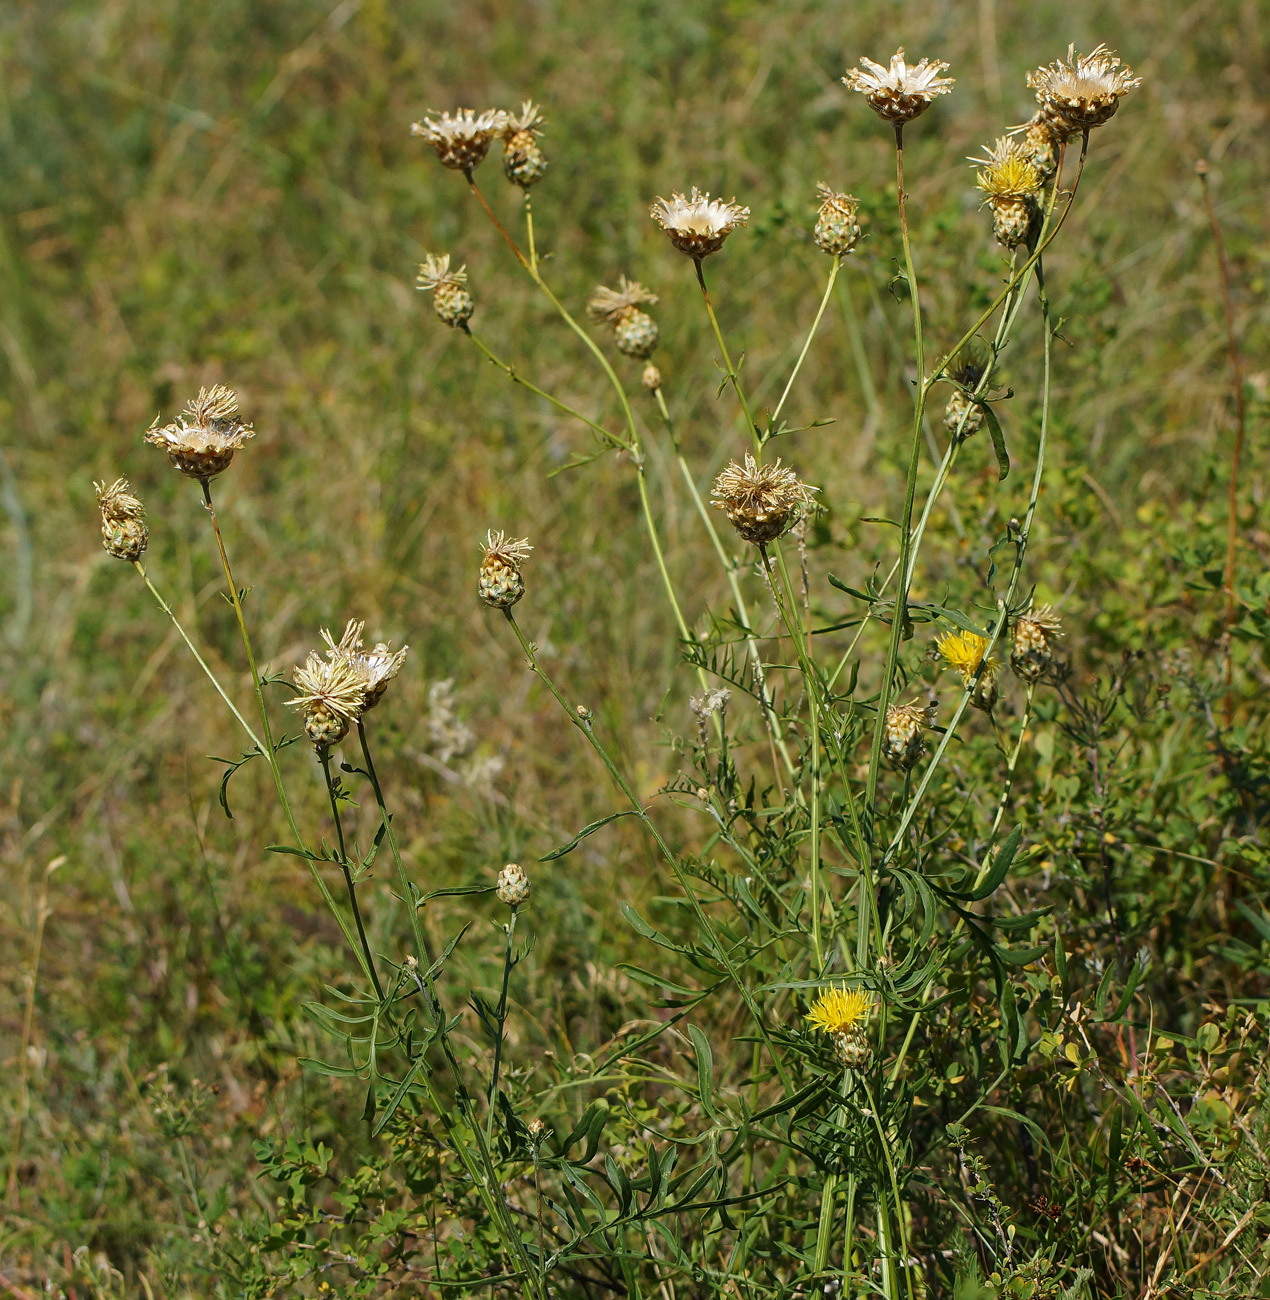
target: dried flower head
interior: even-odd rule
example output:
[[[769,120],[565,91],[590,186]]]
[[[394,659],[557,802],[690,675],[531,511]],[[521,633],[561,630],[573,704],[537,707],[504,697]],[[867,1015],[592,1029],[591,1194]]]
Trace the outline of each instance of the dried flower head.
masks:
[[[834,191],[827,185],[819,182],[817,189],[820,206],[813,234],[814,242],[819,249],[831,255],[845,255],[853,250],[861,234],[858,218],[858,200],[849,194]]]
[[[1048,603],[1031,609],[1014,620],[1012,649],[1010,659],[1012,670],[1022,680],[1030,684],[1039,681],[1054,664],[1056,648],[1053,641],[1063,636],[1061,622]]]
[[[901,771],[907,771],[916,765],[925,750],[924,732],[933,725],[937,706],[933,701],[924,708],[915,704],[890,704],[886,711],[884,726],[882,751],[885,758]]]
[[[1066,131],[1057,131],[1039,109],[1027,123],[1012,129],[1012,134],[1020,137],[1023,154],[1028,158],[1043,178],[1047,179],[1057,171],[1059,157],[1059,150],[1065,139]]]
[[[434,148],[443,165],[456,170],[469,171],[484,159],[493,140],[504,133],[509,116],[501,110],[488,110],[477,114],[474,110],[461,108],[452,113],[430,114],[422,121],[411,124],[411,133],[421,137]]]
[[[145,441],[165,449],[174,467],[191,477],[206,481],[229,467],[235,452],[254,434],[253,425],[237,420],[238,401],[234,391],[219,384],[209,388],[201,388],[197,397],[188,403],[176,421],[160,428],[157,418],[145,435]]]
[[[667,234],[676,248],[698,260],[719,250],[730,232],[749,223],[750,209],[734,203],[711,198],[709,194],[703,194],[694,186],[689,197],[675,191],[669,200],[659,197],[650,208],[650,215]]]
[[[525,101],[519,114],[508,114],[503,130],[504,148],[503,165],[504,173],[509,180],[527,190],[544,176],[548,163],[538,143],[544,119],[540,111],[531,101]]]
[[[526,539],[508,539],[503,532],[490,530],[483,548],[484,553],[479,575],[478,594],[483,602],[495,608],[509,609],[521,599],[526,588],[519,565],[533,549]]]
[[[754,544],[770,542],[781,536],[799,520],[813,502],[815,489],[801,482],[794,471],[777,461],[768,465],[758,465],[752,454],[746,452],[743,466],[733,461],[716,477],[711,504],[723,510],[742,538]]]
[[[528,898],[531,886],[526,874],[521,866],[515,863],[508,863],[500,870],[497,880],[497,896],[499,901],[510,907],[518,907]]]
[[[148,528],[145,522],[143,505],[139,498],[132,494],[127,479],[120,478],[108,487],[103,483],[94,483],[101,515],[101,529],[104,549],[114,557],[130,561],[138,561],[148,545]]]
[[[348,731],[350,723],[358,717],[364,705],[366,690],[365,678],[344,655],[328,655],[325,659],[311,650],[304,665],[295,669],[293,677],[300,694],[287,705],[304,710],[304,726],[306,733],[319,751],[342,740]]]
[[[350,620],[340,641],[336,643],[327,629],[322,629],[321,635],[328,648],[328,657],[333,660],[342,659],[359,675],[363,683],[363,699],[357,711],[359,715],[377,704],[387,690],[388,685],[398,674],[408,653],[407,645],[394,652],[388,643],[379,642],[369,651],[363,651],[364,620]]]
[[[655,348],[660,333],[653,318],[641,309],[644,304],[655,304],[659,297],[640,283],[621,275],[617,291],[601,285],[597,287],[587,305],[588,314],[592,319],[609,324],[613,329],[617,347],[624,355],[646,360]]]
[[[956,80],[938,76],[950,66],[946,62],[924,58],[914,65],[906,64],[902,46],[891,59],[889,67],[884,67],[863,56],[859,61],[861,66],[850,70],[842,80],[849,88],[865,95],[870,106],[885,120],[902,124],[915,118],[925,111],[936,96],[949,93]]]
[[[417,290],[434,293],[434,309],[442,321],[453,328],[465,328],[474,311],[474,301],[466,287],[467,273],[465,265],[455,270],[450,270],[450,254],[434,255],[428,254],[420,265],[416,281]]]
[[[873,999],[869,993],[860,989],[849,989],[845,985],[826,989],[817,997],[805,1019],[817,1030],[833,1035],[855,1032],[863,1028],[872,1009]]]
[[[935,639],[936,650],[947,666],[960,673],[965,689],[975,688],[971,697],[972,705],[990,713],[996,701],[997,695],[996,679],[1001,672],[1001,664],[995,655],[986,657],[989,644],[989,639],[973,632],[957,631],[942,634]]]
[[[1061,60],[1027,73],[1027,85],[1034,90],[1043,115],[1055,131],[1065,136],[1103,124],[1116,113],[1120,96],[1139,86],[1143,79],[1133,76],[1130,68],[1121,66],[1121,60],[1102,43],[1089,54],[1077,56],[1073,43],[1069,48],[1067,62]]]

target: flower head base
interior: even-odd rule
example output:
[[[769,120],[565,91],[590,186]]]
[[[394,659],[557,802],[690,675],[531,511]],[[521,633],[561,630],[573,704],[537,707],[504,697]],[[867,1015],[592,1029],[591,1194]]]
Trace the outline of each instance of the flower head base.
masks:
[[[676,248],[698,260],[719,250],[731,231],[748,224],[750,208],[713,198],[694,187],[687,199],[682,193],[674,192],[669,200],[659,197],[650,208],[650,215],[667,234]]]
[[[641,309],[642,304],[655,304],[659,297],[641,284],[622,275],[619,279],[619,287],[616,291],[603,286],[598,286],[587,305],[588,315],[595,320],[605,322],[613,328],[617,347],[624,355],[646,360],[655,348],[659,335],[658,327],[652,317]]]
[[[1115,114],[1120,96],[1139,86],[1143,79],[1133,76],[1130,68],[1121,66],[1121,60],[1102,43],[1089,54],[1076,56],[1074,44],[1069,46],[1067,62],[1061,60],[1027,73],[1027,85],[1034,90],[1043,115],[1052,128],[1064,137],[1103,124]]]
[[[885,758],[901,771],[909,771],[915,766],[925,751],[925,742],[923,732],[933,725],[937,707],[933,700],[928,706],[890,704],[886,711],[884,726],[882,751]]]
[[[531,885],[522,867],[515,863],[508,863],[499,872],[496,891],[499,901],[512,908],[518,907],[529,897]]]
[[[453,328],[465,328],[474,311],[474,301],[466,287],[467,273],[465,265],[455,270],[450,270],[450,254],[437,256],[429,254],[420,266],[416,281],[417,290],[434,293],[434,309],[441,320]]]
[[[508,610],[524,596],[525,585],[520,565],[533,549],[526,539],[508,539],[503,532],[490,530],[487,534],[477,590],[481,600],[492,607]]]
[[[148,543],[148,529],[144,517],[144,508],[139,498],[132,494],[127,479],[120,478],[108,487],[103,483],[94,483],[101,515],[101,529],[104,549],[114,557],[134,562],[140,559]]]
[[[359,676],[363,684],[363,699],[357,711],[358,715],[373,707],[383,696],[389,684],[398,674],[406,658],[409,647],[405,646],[394,652],[388,643],[379,642],[368,652],[362,649],[363,620],[350,620],[340,641],[336,643],[327,629],[322,629],[321,635],[328,648],[328,659],[345,661]]]
[[[906,64],[902,46],[891,59],[888,68],[863,57],[859,60],[861,67],[849,70],[842,80],[849,88],[865,95],[870,106],[885,120],[899,124],[912,120],[925,111],[936,96],[950,93],[956,80],[938,76],[950,66],[946,62],[924,58],[914,65]]]
[[[806,512],[813,503],[815,489],[801,482],[793,470],[780,464],[779,459],[772,464],[759,466],[752,455],[746,452],[743,465],[732,462],[719,474],[714,485],[712,504],[726,513],[730,521],[743,539],[757,545],[775,540],[789,530]]]
[[[1052,643],[1063,635],[1061,622],[1048,603],[1031,609],[1013,621],[1013,643],[1010,659],[1011,666],[1016,676],[1030,685],[1040,680],[1054,666],[1056,646]]]
[[[837,256],[845,255],[853,250],[861,232],[858,220],[858,200],[848,194],[835,191],[821,182],[816,188],[821,204],[813,234],[814,242],[821,251]]]
[[[936,638],[936,650],[947,666],[960,673],[964,688],[974,690],[970,701],[975,707],[990,713],[996,701],[997,695],[996,679],[1001,670],[1001,663],[996,657],[987,655],[989,640],[976,633],[959,631],[942,634]]]
[[[434,148],[443,165],[454,170],[469,171],[484,159],[493,140],[503,134],[508,122],[508,115],[500,110],[490,110],[477,114],[474,110],[461,108],[452,113],[426,115],[423,121],[412,123],[411,133],[421,137]]]
[[[544,118],[539,109],[530,101],[524,101],[520,113],[507,116],[503,132],[504,146],[503,167],[506,178],[526,191],[544,176],[548,163],[537,141]]]
[[[329,655],[325,659],[311,650],[304,665],[295,670],[293,677],[300,694],[287,704],[304,710],[304,726],[306,733],[320,753],[344,738],[352,721],[356,720],[364,706],[366,685],[364,676],[342,655]]]
[[[234,391],[220,384],[200,389],[198,396],[187,404],[180,417],[173,423],[159,428],[157,418],[145,435],[145,441],[165,449],[174,467],[190,477],[205,481],[220,473],[229,466],[235,453],[254,433],[252,425],[237,420],[238,401]]]

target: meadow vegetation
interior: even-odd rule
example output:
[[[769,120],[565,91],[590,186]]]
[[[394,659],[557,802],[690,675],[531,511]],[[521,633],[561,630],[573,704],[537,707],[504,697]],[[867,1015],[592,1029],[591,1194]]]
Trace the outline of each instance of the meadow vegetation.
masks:
[[[1000,4],[580,4],[64,0],[0,13],[0,529],[0,710],[7,736],[0,857],[0,1293],[27,1296],[835,1296],[1001,1300],[1270,1296],[1270,941],[1266,475],[1266,5]],[[1039,182],[1015,248],[1002,247],[970,161],[1038,108],[1026,74],[1105,40],[1141,78],[1109,120],[1067,140],[1059,184]],[[410,125],[462,105],[517,113],[538,104],[545,175],[526,190],[504,178],[500,141],[467,181]],[[904,222],[897,201],[895,131],[840,79],[864,54],[885,64],[897,46],[946,63],[957,84],[903,128]],[[695,186],[749,209],[700,262],[671,244],[649,204]],[[200,393],[188,420],[255,427],[227,465],[178,474],[155,440]],[[96,494],[124,476],[144,505],[149,546],[137,552],[139,513],[117,492],[110,544],[145,572],[103,552]],[[382,701],[329,708],[352,662],[388,680]],[[819,181],[859,202],[830,204],[841,258],[815,243]],[[353,619],[405,660],[358,660]]]

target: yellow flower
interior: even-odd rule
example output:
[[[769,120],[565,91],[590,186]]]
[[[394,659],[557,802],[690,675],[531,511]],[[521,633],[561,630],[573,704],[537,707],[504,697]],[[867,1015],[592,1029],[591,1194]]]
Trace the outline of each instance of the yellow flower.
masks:
[[[936,649],[946,665],[960,673],[966,685],[972,680],[979,668],[989,644],[988,639],[975,633],[959,631],[942,634],[936,638]],[[1000,671],[1000,661],[994,656],[990,656],[984,669],[984,678],[993,679]]]
[[[862,1028],[872,1008],[872,996],[861,989],[849,989],[844,986],[836,988],[831,987],[822,992],[805,1018],[815,1028],[831,1035],[851,1034]]]

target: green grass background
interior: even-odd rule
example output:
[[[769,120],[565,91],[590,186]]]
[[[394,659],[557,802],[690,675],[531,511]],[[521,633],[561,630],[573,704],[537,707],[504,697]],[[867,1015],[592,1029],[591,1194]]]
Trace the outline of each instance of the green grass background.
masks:
[[[665,386],[702,484],[744,447],[690,272],[646,216],[651,198],[696,184],[750,205],[753,222],[707,265],[723,324],[760,406],[776,399],[816,306],[828,263],[807,238],[819,179],[860,196],[868,233],[815,345],[789,413],[793,423],[832,419],[779,448],[832,507],[814,562],[858,585],[888,553],[889,530],[864,521],[900,508],[911,375],[906,305],[889,290],[897,252],[890,134],[838,80],[861,52],[884,60],[896,46],[948,60],[959,85],[909,132],[906,155],[918,260],[935,347],[950,343],[1002,274],[965,157],[1031,112],[1027,69],[1106,40],[1146,79],[1095,141],[1078,204],[1049,270],[1069,347],[1057,354],[1055,506],[1043,499],[1035,579],[1064,604],[1078,658],[1204,620],[1157,540],[1171,521],[1194,531],[1197,566],[1219,557],[1230,390],[1216,264],[1193,164],[1206,158],[1234,272],[1234,305],[1255,395],[1265,396],[1268,7],[1263,3],[741,3],[467,3],[19,2],[0,12],[0,439],[3,448],[0,701],[6,757],[0,784],[0,1119],[22,1139],[0,1241],[0,1268],[30,1281],[64,1274],[81,1246],[157,1286],[191,1234],[177,1176],[143,1099],[143,1079],[161,1060],[221,1087],[216,1153],[238,1198],[251,1203],[250,1138],[296,1125],[330,1138],[348,1125],[339,1091],[293,1065],[315,1036],[296,1008],[340,967],[306,874],[262,848],[283,836],[266,784],[249,771],[232,786],[234,821],[217,808],[215,756],[238,749],[222,709],[133,573],[101,552],[91,480],[127,475],[151,511],[150,572],[244,697],[239,648],[196,489],[140,438],[156,412],[168,418],[203,384],[230,383],[259,432],[215,490],[262,658],[287,671],[328,627],[355,615],[412,653],[378,724],[386,779],[418,878],[429,885],[480,879],[505,859],[536,857],[613,803],[602,774],[580,762],[549,699],[530,686],[513,642],[474,597],[477,542],[491,526],[534,540],[522,620],[577,698],[589,701],[646,792],[677,770],[667,739],[687,730],[690,688],[640,525],[631,467],[611,459],[553,477],[587,433],[500,375],[412,289],[423,253],[447,251],[468,265],[481,337],[543,388],[611,420],[614,403],[464,191],[408,129],[429,108],[543,105],[550,170],[534,197],[537,233],[556,292],[577,311],[594,285],[629,273],[658,291]],[[618,832],[536,879],[534,970],[581,1044],[597,1041],[627,1014],[614,909],[652,887],[642,841]],[[1026,500],[1023,471],[998,490],[988,445],[971,444],[970,470],[937,520],[936,548],[951,567],[972,562]],[[654,438],[654,504],[691,619],[726,604],[722,576],[704,564],[694,519]],[[506,760],[491,795],[429,759],[428,685],[450,677],[480,757]],[[1265,569],[1264,439],[1255,429],[1243,479],[1246,561]],[[17,1086],[42,878],[54,860],[24,1091]],[[286,758],[312,826],[322,814],[317,772],[299,745]],[[510,225],[520,202],[491,159],[479,178]],[[1025,456],[1035,430],[1007,404],[1001,412],[1016,455]],[[383,947],[394,919],[385,882],[369,891]],[[1006,381],[1027,391],[1036,368],[1006,358]]]

